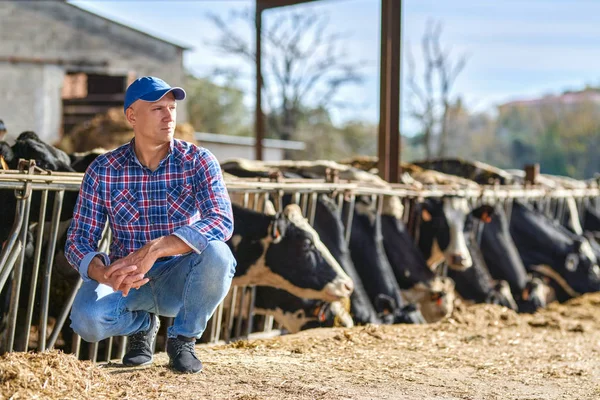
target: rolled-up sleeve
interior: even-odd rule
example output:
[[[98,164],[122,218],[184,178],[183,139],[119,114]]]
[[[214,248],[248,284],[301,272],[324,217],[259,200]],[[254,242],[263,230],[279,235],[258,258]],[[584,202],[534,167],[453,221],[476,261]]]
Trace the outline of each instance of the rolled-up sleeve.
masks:
[[[214,155],[204,148],[203,153],[199,160],[196,178],[200,188],[195,192],[196,199],[202,218],[191,224],[177,228],[173,234],[181,239],[197,253],[201,253],[207,246],[210,241],[227,241],[233,233],[233,216],[231,202],[222,175],[220,166]]]
[[[78,270],[81,276],[84,281],[89,281],[88,268],[91,261],[95,256],[101,256],[105,264],[109,265],[109,259],[107,254],[98,252],[98,244],[101,238],[106,222],[107,214],[100,195],[100,183],[97,174],[94,169],[95,163],[92,163],[84,176],[75,208],[72,220],[68,231],[65,249],[65,255],[71,266]]]

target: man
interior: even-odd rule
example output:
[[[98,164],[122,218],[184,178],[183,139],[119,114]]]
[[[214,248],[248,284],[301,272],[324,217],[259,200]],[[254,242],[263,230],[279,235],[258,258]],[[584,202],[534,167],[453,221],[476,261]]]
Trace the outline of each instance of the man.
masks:
[[[154,342],[159,326],[158,314],[175,317],[174,324],[168,330],[167,350],[171,365],[176,371],[194,373],[203,368],[195,353],[194,345],[205,329],[209,318],[228,291],[235,271],[236,261],[225,242],[232,235],[233,221],[231,205],[217,160],[208,150],[173,138],[176,116],[176,101],[185,99],[185,91],[154,77],[142,77],[131,84],[126,91],[124,110],[135,135],[131,142],[96,158],[85,173],[66,242],[66,255],[71,265],[78,270],[84,281],[75,299],[71,314],[71,326],[84,340],[92,342],[116,335],[129,335],[127,350],[122,363],[130,367],[152,363]],[[110,256],[98,252],[98,244],[107,219],[112,232]]]

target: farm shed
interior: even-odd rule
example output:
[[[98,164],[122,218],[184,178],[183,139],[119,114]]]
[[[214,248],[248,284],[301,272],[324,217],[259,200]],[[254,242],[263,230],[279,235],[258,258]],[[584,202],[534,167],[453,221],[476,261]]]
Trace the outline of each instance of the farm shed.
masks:
[[[183,52],[187,47],[158,38],[79,8],[62,0],[48,1],[0,2],[0,118],[4,121],[10,137],[15,138],[21,131],[32,130],[47,142],[55,142],[63,133],[68,134],[73,125],[87,120],[111,107],[122,106],[125,89],[129,83],[139,76],[152,75],[163,77],[172,85],[184,84]],[[178,115],[178,122],[188,122],[185,107],[180,107]]]

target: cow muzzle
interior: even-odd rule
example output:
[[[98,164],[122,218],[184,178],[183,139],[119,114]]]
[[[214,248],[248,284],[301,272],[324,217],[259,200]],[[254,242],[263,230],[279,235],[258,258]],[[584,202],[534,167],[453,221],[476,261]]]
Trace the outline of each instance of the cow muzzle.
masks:
[[[324,289],[324,293],[327,298],[327,301],[334,301],[349,297],[354,289],[354,284],[352,280],[348,278],[340,278],[338,277],[331,282],[326,285]]]
[[[457,253],[453,253],[448,256],[448,265],[451,269],[459,271],[464,271],[472,266],[472,260],[468,257],[462,254]]]

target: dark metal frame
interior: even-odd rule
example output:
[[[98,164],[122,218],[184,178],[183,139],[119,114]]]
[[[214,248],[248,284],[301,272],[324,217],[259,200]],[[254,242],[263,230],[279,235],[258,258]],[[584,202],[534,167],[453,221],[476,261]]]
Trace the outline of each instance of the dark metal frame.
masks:
[[[378,140],[379,174],[383,179],[393,183],[398,183],[400,178],[400,151],[401,147],[399,126],[400,120],[400,81],[402,0],[381,0],[381,59],[379,138]],[[262,14],[264,10],[309,2],[315,0],[256,0],[255,14],[256,28],[255,32],[256,58],[256,71],[255,142],[255,157],[258,161],[263,159],[264,117],[262,110],[262,47],[261,43],[262,21]]]

